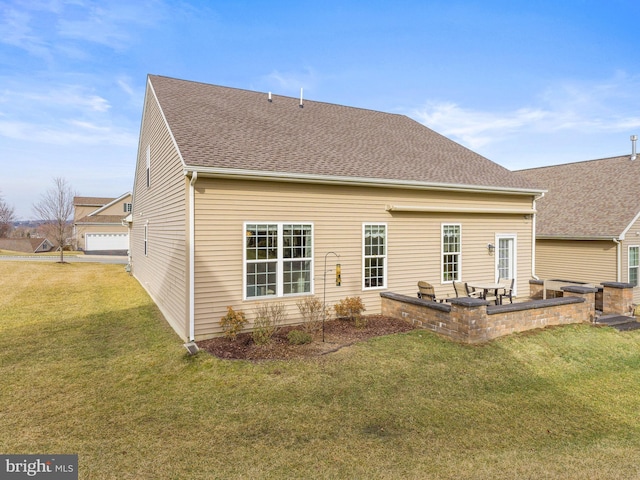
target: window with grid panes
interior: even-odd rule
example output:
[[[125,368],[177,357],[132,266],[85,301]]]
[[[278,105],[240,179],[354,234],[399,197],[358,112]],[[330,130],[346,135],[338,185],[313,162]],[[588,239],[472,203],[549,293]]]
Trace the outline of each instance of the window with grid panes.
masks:
[[[382,224],[365,224],[363,227],[363,249],[364,257],[363,266],[364,270],[363,275],[363,286],[365,289],[370,288],[381,288],[386,286],[386,256],[387,252],[386,239],[386,225]]]
[[[442,224],[442,282],[451,282],[460,280],[461,237],[461,228],[459,224]]]
[[[629,246],[628,265],[628,273],[629,277],[628,282],[634,285],[634,286],[638,286],[638,281],[639,267],[640,263],[639,260],[640,247],[636,246]]]
[[[275,223],[271,224],[245,224],[245,293],[247,298],[267,296],[279,296],[306,293],[311,293],[312,287],[312,265],[313,261],[312,238],[312,224],[286,224]]]

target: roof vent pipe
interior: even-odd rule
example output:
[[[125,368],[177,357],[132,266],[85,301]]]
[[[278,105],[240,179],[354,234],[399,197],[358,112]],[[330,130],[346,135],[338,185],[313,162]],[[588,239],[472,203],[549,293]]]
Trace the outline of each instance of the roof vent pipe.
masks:
[[[272,102],[272,96],[271,92],[268,92],[268,101],[271,102]]]
[[[632,154],[630,158],[632,161],[636,159],[636,147],[637,135],[631,135],[630,139],[632,143]]]
[[[300,93],[300,105],[299,103],[300,108],[303,108],[303,88],[301,88]]]

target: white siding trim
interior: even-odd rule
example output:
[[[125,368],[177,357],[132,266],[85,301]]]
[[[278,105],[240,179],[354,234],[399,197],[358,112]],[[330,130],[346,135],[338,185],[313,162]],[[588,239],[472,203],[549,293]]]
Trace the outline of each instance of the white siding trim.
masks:
[[[148,79],[148,85],[153,95],[159,112],[163,120],[165,126],[173,144],[176,152],[181,160],[183,166],[186,167],[186,163],[183,158],[180,150],[167,120],[162,109],[162,107],[158,99],[150,79]]]

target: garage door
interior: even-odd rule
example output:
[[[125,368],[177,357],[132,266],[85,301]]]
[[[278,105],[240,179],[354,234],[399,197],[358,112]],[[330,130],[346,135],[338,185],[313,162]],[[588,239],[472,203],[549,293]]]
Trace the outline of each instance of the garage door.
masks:
[[[121,250],[128,250],[129,246],[128,233],[89,233],[85,235],[85,251],[98,251]]]

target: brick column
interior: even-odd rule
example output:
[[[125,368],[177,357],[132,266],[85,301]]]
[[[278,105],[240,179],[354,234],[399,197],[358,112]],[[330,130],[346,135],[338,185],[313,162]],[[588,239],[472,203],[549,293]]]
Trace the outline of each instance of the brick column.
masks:
[[[631,313],[633,309],[633,291],[634,285],[629,283],[617,282],[602,282],[603,290],[603,308],[602,306],[603,315],[612,314],[616,314],[627,315]]]
[[[587,309],[587,313],[586,318],[580,319],[584,322],[595,322],[595,296],[598,289],[594,287],[572,286],[561,287],[564,297],[577,297],[584,298]]]
[[[451,298],[447,301],[451,304],[450,319],[450,327],[455,339],[468,343],[478,343],[486,341],[490,338],[488,334],[488,328],[489,326],[486,309],[489,302],[481,299],[468,297]]]

